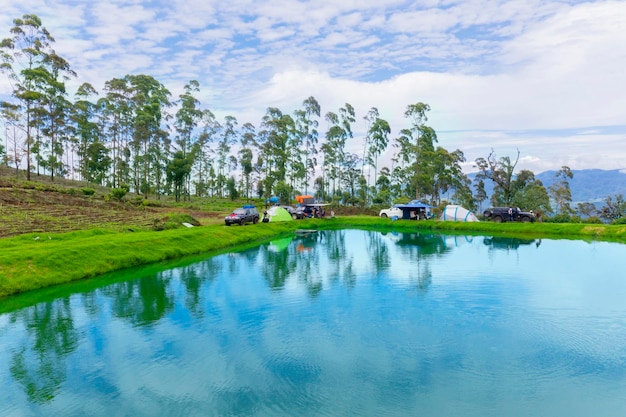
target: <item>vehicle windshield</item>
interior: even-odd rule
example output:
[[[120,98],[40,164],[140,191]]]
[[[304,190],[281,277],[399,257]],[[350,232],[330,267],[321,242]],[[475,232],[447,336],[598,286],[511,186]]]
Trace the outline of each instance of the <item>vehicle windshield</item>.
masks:
[[[245,215],[246,213],[247,212],[243,209],[235,209],[233,212],[233,214],[240,215]]]

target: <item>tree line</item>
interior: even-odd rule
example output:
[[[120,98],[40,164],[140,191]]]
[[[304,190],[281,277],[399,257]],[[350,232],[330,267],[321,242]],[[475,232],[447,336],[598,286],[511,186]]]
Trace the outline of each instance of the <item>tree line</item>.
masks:
[[[269,106],[257,126],[228,115],[220,120],[197,99],[201,85],[193,79],[184,86],[182,94],[175,98],[165,86],[149,74],[131,74],[105,81],[101,94],[89,83],[82,83],[70,99],[66,83],[78,77],[70,64],[51,48],[55,40],[36,15],[29,14],[14,20],[9,36],[0,42],[0,67],[11,83],[10,100],[0,101],[0,117],[4,126],[5,142],[0,148],[3,163],[17,170],[25,165],[28,180],[32,173],[54,177],[71,177],[117,189],[130,190],[145,197],[171,195],[177,200],[194,196],[236,197],[277,197],[288,202],[297,193],[314,193],[318,199],[349,205],[385,204],[402,199],[419,199],[437,206],[444,202],[453,202],[475,210],[486,200],[485,181],[491,181],[495,189],[490,201],[494,205],[515,205],[548,213],[573,213],[568,181],[572,176],[568,167],[564,167],[549,190],[529,171],[514,172],[518,159],[497,158],[493,150],[486,158],[477,158],[475,165],[479,172],[472,182],[460,167],[466,160],[462,150],[449,151],[438,144],[436,131],[427,124],[430,105],[420,102],[408,105],[404,114],[408,125],[391,138],[391,127],[374,106],[362,118],[367,126],[365,138],[354,138],[353,130],[358,117],[349,102],[337,110],[323,113],[317,100],[311,96],[303,100],[301,107],[290,112]],[[379,167],[379,158],[390,147],[394,150],[391,165]],[[322,119],[326,123],[323,133],[320,126]],[[348,149],[363,149],[358,154]]]

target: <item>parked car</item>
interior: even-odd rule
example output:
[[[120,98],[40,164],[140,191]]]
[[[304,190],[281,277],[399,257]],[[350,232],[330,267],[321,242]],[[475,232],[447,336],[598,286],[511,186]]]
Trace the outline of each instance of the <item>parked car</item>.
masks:
[[[312,207],[308,206],[299,206],[295,208],[295,214],[294,212],[295,217],[291,216],[295,219],[303,219],[312,217],[313,210]]]
[[[244,225],[247,223],[251,223],[255,224],[259,222],[260,216],[258,211],[255,206],[243,206],[245,207],[235,209],[231,214],[225,217],[225,223],[227,227],[233,224],[237,224]]]
[[[524,222],[535,222],[535,216],[532,211],[528,212],[523,211],[518,207],[493,207],[488,209],[483,212],[484,217],[495,222],[519,221]]]
[[[385,218],[392,218],[395,216],[400,219],[403,217],[403,211],[399,208],[397,206],[393,206],[387,209],[380,210],[379,215],[380,217]]]

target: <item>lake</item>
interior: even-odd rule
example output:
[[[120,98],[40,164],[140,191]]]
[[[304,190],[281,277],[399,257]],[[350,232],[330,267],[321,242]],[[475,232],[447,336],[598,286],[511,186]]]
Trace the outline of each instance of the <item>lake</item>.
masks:
[[[455,416],[582,416],[623,417],[626,413],[626,245],[603,242],[476,237],[341,230],[290,236],[242,251],[131,270],[41,293],[37,303],[27,301],[0,315],[0,416],[7,416]]]

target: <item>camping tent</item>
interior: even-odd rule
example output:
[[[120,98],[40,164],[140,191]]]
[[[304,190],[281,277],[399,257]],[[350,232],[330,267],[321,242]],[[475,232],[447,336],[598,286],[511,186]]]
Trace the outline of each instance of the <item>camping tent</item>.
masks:
[[[479,221],[475,214],[461,206],[455,205],[447,205],[444,210],[441,216],[441,220],[446,221],[472,222],[475,222]]]
[[[413,200],[406,204],[399,204],[395,206],[402,210],[403,214],[402,219],[425,219],[430,218],[430,209],[434,207],[432,206],[417,200]]]
[[[275,206],[268,209],[264,214],[263,222],[271,222],[292,221],[292,217],[287,210],[281,207]]]
[[[313,204],[314,202],[314,197],[309,195],[299,195],[295,197],[295,198],[298,203],[302,205],[307,204]]]
[[[283,238],[274,240],[269,243],[269,250],[273,252],[281,252],[287,249],[294,237],[295,236],[290,236]]]

